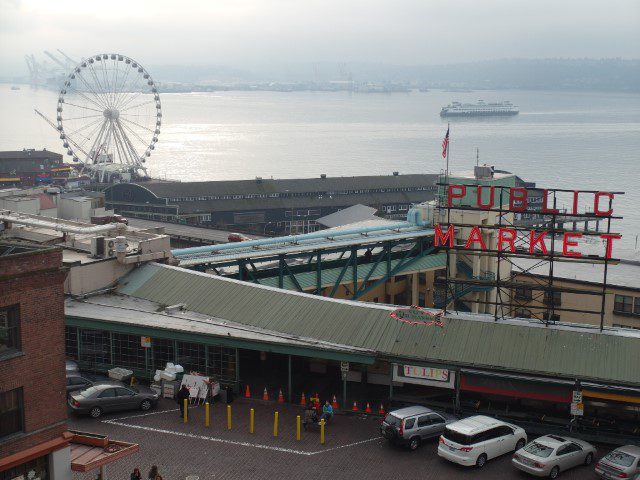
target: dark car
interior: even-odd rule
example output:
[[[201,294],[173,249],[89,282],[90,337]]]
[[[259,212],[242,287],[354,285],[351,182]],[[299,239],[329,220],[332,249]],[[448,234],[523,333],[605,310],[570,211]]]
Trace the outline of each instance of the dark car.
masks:
[[[159,395],[150,390],[143,387],[131,388],[118,383],[103,383],[96,384],[84,390],[70,394],[68,402],[73,411],[79,414],[87,414],[94,418],[99,417],[102,413],[126,410],[134,410],[138,409],[146,411],[154,407],[157,403]]]
[[[114,383],[114,381],[105,376],[103,376],[81,372],[67,372],[66,379],[66,388],[68,393],[87,389],[92,386],[99,383]]]

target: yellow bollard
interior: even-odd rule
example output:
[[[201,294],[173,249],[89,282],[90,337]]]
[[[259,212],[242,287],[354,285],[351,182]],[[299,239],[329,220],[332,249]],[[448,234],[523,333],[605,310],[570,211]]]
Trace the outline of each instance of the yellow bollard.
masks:
[[[301,423],[301,417],[298,415],[296,418],[296,440],[299,441],[300,441],[301,437],[301,427],[300,429]]]
[[[254,434],[254,410],[252,407],[250,410],[250,433]]]
[[[183,401],[184,416],[183,421],[185,423],[189,422],[188,421],[188,400],[185,398]]]
[[[278,423],[279,413],[276,411],[274,415],[274,422],[273,433],[274,437],[277,437],[278,435]]]
[[[320,424],[320,443],[324,445],[325,441],[325,423],[324,419],[321,419]]]
[[[210,425],[210,406],[209,402],[206,402],[205,405],[205,427],[209,427]]]
[[[230,430],[231,430],[232,426],[231,413],[231,405],[227,405],[227,429]]]

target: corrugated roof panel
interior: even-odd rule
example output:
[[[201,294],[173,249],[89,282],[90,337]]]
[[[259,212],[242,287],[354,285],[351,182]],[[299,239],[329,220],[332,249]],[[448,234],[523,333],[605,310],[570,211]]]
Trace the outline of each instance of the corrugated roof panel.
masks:
[[[583,379],[640,385],[640,335],[608,333],[556,326],[545,327],[535,323],[494,321],[486,316],[447,316],[443,327],[405,324],[390,317],[390,310],[382,306],[347,302],[300,294],[290,291],[267,288],[168,266],[149,264],[133,271],[123,279],[120,292],[167,305],[186,302],[188,310],[211,316],[284,333],[374,350],[380,354],[400,359],[463,365]]]

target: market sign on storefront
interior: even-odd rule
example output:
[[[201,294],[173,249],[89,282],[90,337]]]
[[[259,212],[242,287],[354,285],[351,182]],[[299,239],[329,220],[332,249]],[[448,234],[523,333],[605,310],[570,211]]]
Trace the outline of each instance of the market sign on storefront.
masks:
[[[445,382],[449,381],[449,370],[445,369],[426,367],[417,366],[409,365],[403,365],[403,372],[405,377],[417,378]]]

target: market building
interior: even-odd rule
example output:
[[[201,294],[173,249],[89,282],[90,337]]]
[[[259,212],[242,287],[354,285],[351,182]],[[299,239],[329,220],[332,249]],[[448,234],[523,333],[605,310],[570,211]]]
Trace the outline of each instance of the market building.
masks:
[[[68,178],[71,167],[63,163],[63,156],[57,153],[45,150],[40,151],[33,149],[24,149],[21,151],[6,151],[0,152],[0,185],[23,185],[25,186],[64,182]]]
[[[240,230],[261,234],[308,233],[322,228],[315,220],[358,203],[378,209],[387,218],[404,218],[412,204],[423,202],[434,198],[437,174],[422,174],[400,175],[395,173],[388,176],[328,177],[297,179],[267,179],[195,182],[178,182],[156,181],[112,185],[105,189],[107,207],[125,216],[193,224],[203,224],[226,230]]]
[[[142,378],[169,362],[180,363],[188,370],[199,371],[243,392],[247,384],[254,393],[267,388],[272,395],[281,388],[290,401],[296,401],[302,392],[319,391],[324,399],[336,394],[343,404],[370,402],[420,402],[464,412],[482,411],[534,426],[543,417],[550,419],[542,428],[565,430],[571,423],[570,407],[573,390],[580,389],[585,397],[582,434],[625,438],[639,433],[640,425],[636,407],[640,402],[640,370],[629,367],[640,362],[640,331],[610,328],[601,331],[588,326],[566,324],[546,325],[525,318],[496,322],[489,316],[450,312],[442,318],[442,325],[412,324],[398,321],[391,315],[398,307],[319,297],[224,278],[160,264],[148,264],[121,278],[116,293],[66,301],[67,353],[88,368],[103,370],[116,365],[129,368]],[[616,419],[608,429],[587,429],[589,422],[604,417]],[[148,348],[141,345],[141,336],[152,338]],[[348,370],[343,381],[340,368],[348,362]],[[617,354],[602,361],[613,350]]]

